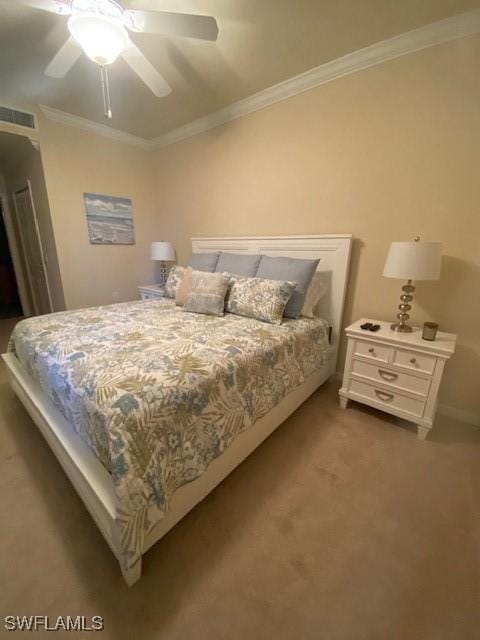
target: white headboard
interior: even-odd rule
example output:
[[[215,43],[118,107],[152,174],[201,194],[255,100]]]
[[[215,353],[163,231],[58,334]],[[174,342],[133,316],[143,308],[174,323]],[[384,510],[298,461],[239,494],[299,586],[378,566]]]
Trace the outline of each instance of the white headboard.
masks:
[[[231,237],[216,237],[192,238],[192,251],[196,253],[222,251],[243,254],[263,254],[271,256],[282,256],[309,259],[320,259],[317,271],[323,274],[328,287],[326,295],[320,309],[322,317],[328,320],[332,328],[332,344],[338,347],[338,340],[342,327],[342,318],[351,251],[352,235],[348,234],[341,235],[273,236]]]

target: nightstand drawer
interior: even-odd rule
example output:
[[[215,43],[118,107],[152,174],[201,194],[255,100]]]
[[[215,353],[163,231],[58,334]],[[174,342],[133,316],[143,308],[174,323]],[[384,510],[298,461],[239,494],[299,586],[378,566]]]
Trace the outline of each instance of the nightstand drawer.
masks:
[[[433,374],[437,358],[434,356],[413,351],[401,349],[396,349],[393,358],[393,364],[404,368],[423,373]]]
[[[374,403],[387,411],[398,410],[417,418],[421,418],[424,412],[425,402],[423,401],[408,397],[399,393],[389,392],[366,383],[351,379],[349,387],[349,397],[365,402],[373,401]]]
[[[423,378],[406,373],[395,371],[387,367],[381,365],[371,364],[357,359],[353,359],[351,372],[355,375],[367,378],[371,381],[380,383],[398,390],[410,391],[424,396],[428,395],[431,382],[430,378]]]
[[[371,359],[379,362],[388,363],[390,354],[392,349],[390,347],[380,344],[362,340],[355,340],[354,355]]]

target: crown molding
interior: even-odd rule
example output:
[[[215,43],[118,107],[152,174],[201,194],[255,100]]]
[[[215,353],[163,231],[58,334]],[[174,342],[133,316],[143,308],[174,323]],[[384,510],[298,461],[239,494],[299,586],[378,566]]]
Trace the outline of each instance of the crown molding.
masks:
[[[480,9],[476,9],[449,17],[376,43],[323,64],[236,102],[228,106],[150,140],[145,139],[44,105],[39,105],[42,112],[47,118],[67,125],[74,126],[111,139],[147,150],[161,149],[219,126],[329,82],[420,50],[480,33]]]
[[[454,40],[480,32],[480,8],[465,13],[453,16],[379,42],[323,64],[234,103],[224,108],[153,139],[154,148],[162,148],[211,129],[309,90],[342,77],[417,51]]]
[[[154,148],[153,142],[148,140],[88,119],[78,116],[42,104],[38,104],[39,108],[44,116],[49,120],[66,125],[81,129],[110,139],[116,142],[122,143],[141,148],[145,150],[150,150]]]

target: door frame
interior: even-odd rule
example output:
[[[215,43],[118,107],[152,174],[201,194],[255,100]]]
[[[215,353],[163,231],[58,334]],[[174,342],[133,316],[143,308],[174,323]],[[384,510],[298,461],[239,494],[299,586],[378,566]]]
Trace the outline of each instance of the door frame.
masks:
[[[13,219],[7,192],[0,192],[1,210],[13,266],[22,312],[25,317],[33,315],[33,311],[29,293],[29,287],[22,262],[23,252],[20,247],[15,230],[15,225]]]
[[[47,267],[43,245],[32,191],[30,178],[26,180],[26,185],[17,189],[13,193],[13,198],[18,228],[19,226],[19,220],[17,202],[15,196],[24,192],[27,191],[29,195],[35,231],[38,241],[40,252],[40,256],[46,284],[49,307],[50,308],[49,313],[53,313],[53,305],[49,280]],[[26,268],[27,276],[31,291],[33,292],[33,284],[30,272],[30,266],[28,262],[26,249],[22,233],[19,228],[19,234]],[[35,298],[32,293],[32,301],[36,316],[40,313],[40,310],[36,308],[35,302]]]

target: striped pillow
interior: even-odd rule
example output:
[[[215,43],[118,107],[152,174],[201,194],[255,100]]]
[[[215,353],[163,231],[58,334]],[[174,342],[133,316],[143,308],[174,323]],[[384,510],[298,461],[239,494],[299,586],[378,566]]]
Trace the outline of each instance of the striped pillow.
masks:
[[[327,291],[327,287],[323,280],[324,275],[318,272],[315,272],[306,293],[305,299],[300,316],[311,318],[315,318],[315,309]]]

